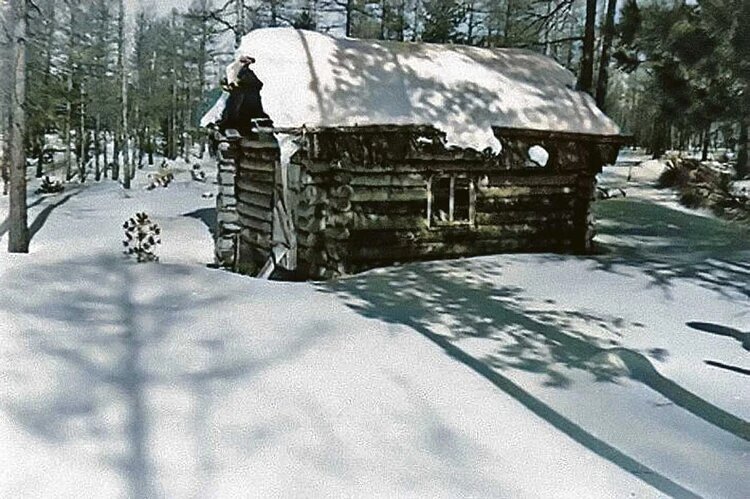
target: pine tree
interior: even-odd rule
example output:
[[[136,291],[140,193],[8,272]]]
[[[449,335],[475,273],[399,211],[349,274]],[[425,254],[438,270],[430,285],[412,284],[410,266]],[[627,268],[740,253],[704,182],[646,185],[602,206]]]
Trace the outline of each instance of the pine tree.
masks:
[[[157,245],[161,244],[161,230],[158,224],[154,223],[145,212],[139,212],[124,223],[125,237],[123,241],[124,251],[125,255],[135,255],[138,262],[158,261],[159,257],[155,253],[155,249]]]

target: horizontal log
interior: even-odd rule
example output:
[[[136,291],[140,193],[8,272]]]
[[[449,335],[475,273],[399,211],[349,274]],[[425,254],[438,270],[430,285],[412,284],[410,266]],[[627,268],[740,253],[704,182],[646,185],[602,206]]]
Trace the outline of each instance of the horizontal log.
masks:
[[[331,239],[341,241],[349,238],[350,234],[349,230],[345,227],[327,226],[323,232],[326,239]]]
[[[427,197],[427,191],[426,187],[416,188],[371,188],[359,187],[353,191],[351,198],[352,202],[390,201],[426,201]]]
[[[426,216],[427,208],[426,198],[413,201],[373,201],[365,202],[361,201],[352,203],[352,210],[358,213],[369,214],[400,214],[404,215],[408,214]]]
[[[273,172],[263,172],[251,171],[239,168],[235,176],[237,181],[241,180],[244,182],[254,182],[269,183],[273,184],[275,182],[275,178]]]
[[[275,161],[260,161],[252,159],[244,159],[236,170],[238,172],[243,172],[247,171],[249,172],[272,173],[275,171],[276,163]]]
[[[564,223],[570,221],[571,223],[574,216],[572,209],[562,211],[546,211],[542,212],[536,211],[505,211],[490,213],[485,213],[481,212],[477,213],[475,221],[477,225],[499,225],[511,223],[544,222],[557,222]]]
[[[426,187],[427,181],[424,175],[417,173],[389,174],[390,173],[379,173],[367,175],[360,174],[352,175],[349,184],[355,187],[361,186],[370,187]]]
[[[400,262],[414,260],[451,258],[510,252],[533,252],[548,251],[561,252],[570,251],[573,246],[570,239],[562,239],[549,238],[545,239],[514,239],[479,241],[471,243],[450,243],[436,242],[415,244],[408,246],[384,246],[356,247],[350,249],[348,259],[351,269],[368,262],[372,265],[384,265],[394,262]]]
[[[527,141],[530,145],[538,141],[551,141],[585,143],[625,145],[631,141],[632,137],[625,135],[603,135],[586,133],[566,132],[507,127],[493,126],[492,129],[496,136],[502,139],[521,139]]]
[[[269,195],[273,195],[274,189],[274,184],[267,182],[252,182],[237,176],[235,179],[235,187],[236,191],[243,191],[256,193]]]
[[[239,212],[238,213],[240,226],[264,234],[271,234],[272,228],[271,223],[263,221],[257,219],[252,217],[248,217]]]
[[[487,187],[529,186],[566,186],[571,187],[576,185],[579,175],[574,173],[548,173],[542,174],[536,173],[523,175],[516,172],[509,172],[507,173],[493,173],[486,175]],[[480,178],[479,187],[483,187],[483,182]]]
[[[239,191],[237,198],[239,203],[243,203],[252,205],[265,210],[271,210],[272,204],[272,196],[267,194],[262,194],[251,192],[243,191]]]
[[[217,207],[232,208],[236,205],[236,198],[233,194],[231,195],[219,193],[216,198],[217,202]]]
[[[274,140],[256,140],[244,138],[240,142],[241,148],[249,149],[255,152],[259,150],[278,151],[279,149],[278,143]]]
[[[234,185],[235,175],[230,173],[223,172],[219,172],[217,176],[217,183],[222,186],[230,186]]]
[[[217,224],[223,225],[230,224],[236,224],[238,221],[238,215],[236,211],[232,210],[231,211],[227,210],[220,210],[216,215],[216,220]]]
[[[576,198],[570,194],[556,194],[544,196],[526,196],[504,197],[477,197],[476,204],[476,212],[493,212],[511,210],[547,211],[554,210],[564,211],[575,206]]]
[[[355,245],[369,246],[374,245],[407,245],[425,242],[439,242],[463,244],[470,244],[475,241],[512,239],[533,237],[548,238],[561,238],[570,237],[574,230],[555,221],[544,222],[514,223],[499,225],[488,225],[472,227],[467,225],[458,225],[439,227],[434,227],[430,229],[394,230],[380,230],[352,229],[349,240]]]
[[[501,187],[482,187],[480,184],[477,189],[477,198],[489,198],[491,197],[502,198],[524,196],[545,196],[555,194],[574,194],[576,190],[575,186],[544,185],[540,186],[516,185]]]
[[[374,230],[427,229],[427,222],[426,217],[410,215],[386,214],[356,214],[352,217],[351,228],[357,230]]]
[[[262,208],[252,205],[243,203],[241,198],[237,204],[236,209],[238,213],[245,217],[253,218],[259,221],[272,222],[273,218],[273,214],[271,210]]]
[[[240,239],[245,243],[260,248],[267,250],[270,250],[272,246],[271,238],[270,235],[247,231],[242,231],[240,234]]]

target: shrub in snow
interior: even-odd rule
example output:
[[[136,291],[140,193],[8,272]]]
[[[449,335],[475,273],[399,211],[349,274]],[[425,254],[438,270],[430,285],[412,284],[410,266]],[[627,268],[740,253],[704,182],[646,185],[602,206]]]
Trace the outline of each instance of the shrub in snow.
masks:
[[[128,255],[135,255],[138,262],[158,261],[158,257],[154,252],[156,245],[161,244],[160,234],[161,230],[158,224],[151,221],[148,215],[144,212],[139,212],[124,223],[125,235],[123,242],[125,249],[124,253]]]
[[[702,162],[694,159],[684,158],[672,158],[668,167],[659,178],[659,186],[664,187],[671,187],[677,190],[680,203],[691,208],[709,208],[717,215],[734,220],[750,220],[750,205],[747,198],[736,194],[733,190],[731,172],[712,162]]]
[[[690,159],[684,160],[680,158],[673,158],[667,162],[667,168],[663,171],[658,180],[659,187],[664,188],[680,188],[684,187],[690,182],[691,172],[697,168],[698,162]]]
[[[206,175],[199,164],[194,164],[191,171],[191,176],[193,180],[200,182],[205,182],[206,180]]]
[[[165,169],[167,170],[162,170],[156,173],[149,174],[148,177],[149,182],[147,186],[147,190],[151,190],[157,187],[162,187],[166,188],[171,182],[174,178],[174,174],[171,170]]]
[[[35,192],[38,194],[42,194],[57,193],[64,191],[64,187],[60,180],[51,180],[49,176],[43,176],[40,186]]]

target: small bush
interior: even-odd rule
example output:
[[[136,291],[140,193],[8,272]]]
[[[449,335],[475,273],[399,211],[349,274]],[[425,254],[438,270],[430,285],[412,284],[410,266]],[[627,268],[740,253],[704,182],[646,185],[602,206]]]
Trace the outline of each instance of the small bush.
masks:
[[[171,170],[167,169],[160,169],[160,171],[156,173],[148,174],[149,183],[146,187],[147,190],[152,190],[159,187],[167,188],[174,178],[174,174]]]
[[[124,252],[127,255],[135,255],[138,262],[158,261],[159,257],[154,252],[156,245],[161,244],[160,234],[162,233],[159,225],[151,221],[148,215],[144,212],[139,212],[124,223],[125,237],[123,244],[126,248]]]
[[[64,187],[61,181],[57,180],[51,180],[50,177],[45,175],[42,179],[40,186],[35,192],[38,194],[45,194],[58,193],[63,191]]]
[[[691,180],[691,172],[694,171],[697,166],[693,160],[678,158],[672,158],[669,162],[667,168],[663,171],[658,180],[658,186],[661,188],[680,188],[688,185]]]
[[[687,188],[682,191],[679,198],[679,202],[683,205],[689,208],[698,208],[705,207],[708,203],[707,195],[699,189],[693,188]]]

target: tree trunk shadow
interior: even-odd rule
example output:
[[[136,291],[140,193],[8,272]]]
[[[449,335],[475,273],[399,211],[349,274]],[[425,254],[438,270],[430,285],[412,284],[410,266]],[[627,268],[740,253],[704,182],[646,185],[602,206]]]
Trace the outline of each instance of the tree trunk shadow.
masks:
[[[31,240],[46,222],[52,212],[53,211],[67,202],[82,191],[82,187],[78,189],[70,192],[54,202],[44,207],[41,212],[39,212],[29,227],[29,232],[30,238]]]

